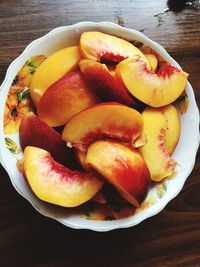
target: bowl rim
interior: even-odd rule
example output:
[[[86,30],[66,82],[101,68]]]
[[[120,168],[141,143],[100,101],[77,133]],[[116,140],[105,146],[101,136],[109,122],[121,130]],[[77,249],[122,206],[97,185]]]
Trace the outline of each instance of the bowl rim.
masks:
[[[140,217],[133,221],[130,220],[134,215],[130,217],[123,224],[123,222],[119,225],[112,223],[116,221],[107,222],[105,225],[102,221],[96,221],[92,220],[92,224],[88,219],[88,226],[83,225],[78,223],[71,222],[70,219],[67,223],[64,219],[59,219],[54,216],[50,216],[49,214],[45,212],[37,206],[19,189],[15,183],[11,173],[9,169],[5,164],[1,149],[0,152],[0,162],[8,174],[12,184],[18,193],[24,197],[38,212],[45,216],[58,221],[64,225],[76,229],[85,229],[97,231],[101,232],[113,230],[123,228],[128,228],[134,226],[138,224],[144,220],[149,218],[157,214],[164,209],[167,204],[173,199],[177,196],[182,189],[186,181],[193,169],[195,162],[196,156],[198,149],[200,140],[199,127],[199,111],[195,100],[195,96],[192,87],[188,81],[187,83],[187,87],[190,91],[193,102],[196,118],[196,128],[198,135],[194,142],[194,152],[192,160],[191,158],[191,163],[184,178],[181,182],[180,186],[170,197],[165,200],[161,199],[161,204],[155,209],[151,209],[151,207],[144,211],[148,211]],[[88,22],[81,22],[66,26],[57,27],[41,37],[36,39],[27,45],[23,52],[14,60],[10,64],[8,68],[4,79],[0,87],[0,97],[3,96],[3,88],[11,84],[12,80],[12,75],[10,75],[14,66],[18,65],[21,60],[34,45],[48,37],[64,30],[76,30],[82,27],[86,27],[97,26],[108,28],[109,30],[116,29],[122,32],[124,31],[145,40],[145,44],[149,45],[151,47],[160,54],[166,59],[176,66],[181,68],[179,64],[175,61],[161,45],[156,42],[152,40],[142,33],[136,30],[128,28],[123,27],[111,22]]]

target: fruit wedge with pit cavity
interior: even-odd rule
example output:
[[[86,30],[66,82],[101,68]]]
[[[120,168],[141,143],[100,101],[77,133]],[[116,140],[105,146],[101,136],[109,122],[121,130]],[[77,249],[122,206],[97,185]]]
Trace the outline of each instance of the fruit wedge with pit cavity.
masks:
[[[134,206],[139,207],[141,203],[145,198],[149,188],[150,182],[150,174],[147,166],[144,160],[141,155],[136,149],[132,148],[132,149],[114,141],[108,140],[101,140],[95,142],[88,147],[87,154],[85,162],[89,167],[93,168],[104,177],[110,183],[118,190],[122,197]]]
[[[45,150],[35,147],[29,146],[26,147],[24,152],[23,167],[23,171],[24,175],[28,182],[32,190],[36,195],[39,198],[44,201],[61,206],[66,207],[75,207],[80,205],[84,203],[94,197],[101,188],[103,184],[100,180],[90,173],[83,173],[76,171],[74,171],[62,165],[57,162],[51,157],[50,153]]]
[[[66,125],[62,133],[62,139],[67,142],[67,146],[72,146],[84,151],[86,150],[89,144],[97,139],[101,139],[105,137],[117,139],[123,142],[132,143],[139,137],[142,132],[143,128],[143,120],[141,114],[137,111],[124,105],[118,103],[112,102],[108,102],[93,106],[80,112],[70,119]]]
[[[155,181],[159,181],[168,176],[171,176],[174,172],[174,170],[176,163],[173,159],[171,159],[169,154],[165,146],[165,139],[168,126],[167,118],[164,114],[161,109],[152,108],[148,107],[142,112],[142,116],[144,121],[144,131],[146,135],[147,141],[140,149],[143,157],[149,169],[151,175],[151,179]]]
[[[32,78],[30,86],[30,96],[36,108],[38,104],[40,99],[40,98],[48,87],[56,81],[58,80],[65,74],[75,70],[78,69],[78,62],[80,61],[81,57],[79,50],[77,46],[72,46],[74,47],[70,47],[62,49],[56,52],[51,55],[45,60],[42,63],[36,70]]]
[[[187,81],[188,74],[181,70],[167,63],[160,63],[159,70],[155,73],[148,70],[144,62],[132,60],[126,60],[118,64],[116,72],[122,80],[130,93],[135,97],[146,104],[153,107],[161,107],[169,104],[175,101],[181,94],[184,91]]]
[[[114,77],[112,75],[105,64],[102,64],[93,60],[85,59],[84,59],[79,62],[80,69],[84,76],[88,81],[93,89],[99,97],[105,101],[114,101],[130,106],[137,106],[137,103],[131,97],[127,92],[126,88],[124,87],[123,83]]]
[[[82,54],[84,58],[91,59],[97,61],[103,60],[101,59],[108,60],[114,62],[119,62],[123,60],[128,58],[132,58],[136,56],[139,56],[141,61],[144,61],[147,65],[148,69],[150,67],[149,63],[147,59],[144,55],[139,49],[129,42],[123,39],[107,34],[100,32],[90,31],[92,32],[86,32],[82,33],[80,40],[80,49]]]

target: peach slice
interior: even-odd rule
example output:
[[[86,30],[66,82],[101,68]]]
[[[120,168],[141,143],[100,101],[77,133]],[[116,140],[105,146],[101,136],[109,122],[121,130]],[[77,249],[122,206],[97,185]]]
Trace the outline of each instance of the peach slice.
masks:
[[[164,141],[164,145],[169,154],[171,155],[175,149],[176,146],[178,142],[180,136],[180,132],[181,128],[179,117],[177,109],[171,104],[167,106],[161,108],[161,110],[164,114],[167,119],[167,128],[165,137]]]
[[[62,135],[62,139],[66,141],[68,146],[73,146],[83,151],[85,151],[88,145],[95,140],[106,137],[111,138],[118,139],[124,142],[131,143],[141,135],[143,128],[143,120],[141,114],[137,111],[124,105],[117,103],[113,102],[109,103],[110,102],[96,105],[90,108],[84,110],[72,117],[66,125],[63,131]]]
[[[107,140],[101,140],[97,141],[89,146],[86,158],[85,163],[95,170],[107,179],[109,183],[113,184],[116,189],[118,190],[122,197],[134,206],[139,207],[142,202],[146,196],[150,183],[150,174],[147,166],[144,160],[139,152],[135,149],[131,149],[119,143],[113,141]]]
[[[87,108],[96,104],[99,100],[91,89],[88,85],[87,82],[82,75],[80,71],[75,71],[77,72],[72,72],[68,73],[49,87],[44,93],[41,98],[39,102],[37,110],[39,118],[52,127],[60,126],[65,124],[71,117],[82,110]]]
[[[151,48],[145,45],[143,45],[140,49],[142,52],[143,54],[144,52],[145,56],[149,54],[151,54],[155,55],[157,59],[159,64],[162,63],[166,63],[166,60],[159,54]],[[148,59],[148,56],[147,57]]]
[[[171,65],[167,63],[162,63],[157,73],[148,70],[145,63],[140,61],[130,60],[130,59],[125,61],[118,64],[116,72],[120,77],[123,81],[127,88],[130,93],[135,97],[146,104],[153,107],[159,107],[167,105],[175,101],[180,95],[184,90],[186,85],[188,74]]]
[[[170,159],[170,155],[167,150],[165,146],[165,141],[166,133],[168,125],[167,119],[161,109],[152,108],[148,107],[142,112],[142,116],[144,121],[144,132],[146,133],[147,141],[140,149],[143,157],[148,167],[151,174],[151,179],[155,181],[159,181],[168,176],[170,176],[173,174],[176,163],[174,160]]]
[[[156,56],[157,55],[151,54],[145,54],[145,56],[148,60],[151,67],[151,71],[155,72],[157,68],[158,64],[158,60]]]
[[[65,74],[72,71],[77,69],[78,67],[78,62],[80,61],[81,57],[79,50],[77,46],[75,46],[71,47],[65,48],[56,52],[51,55],[45,60],[42,63],[36,70],[32,78],[30,86],[30,92],[31,98],[35,106],[37,107],[37,105],[41,96],[48,87],[63,76]]]
[[[19,137],[21,146],[23,150],[28,146],[35,146],[47,150],[52,156],[55,160],[64,165],[68,167],[75,168],[77,167],[76,160],[72,150],[67,147],[65,142],[61,138],[60,134],[38,118],[33,112],[28,112],[24,117],[21,123],[19,131]]]
[[[35,147],[30,146],[26,147],[24,152],[23,167],[23,171],[24,175],[28,182],[32,190],[36,195],[40,199],[47,202],[65,207],[75,207],[80,205],[84,203],[93,197],[101,188],[103,184],[100,180],[90,173],[81,173],[77,171],[74,171],[62,165],[57,162],[51,157],[50,153],[45,150]]]
[[[90,83],[96,92],[96,94],[100,96],[105,101],[114,101],[130,106],[135,106],[137,105],[135,101],[129,96],[126,89],[121,82],[114,77],[112,75],[105,64],[102,64],[93,60],[84,59],[79,62],[80,69],[84,76]]]
[[[85,163],[86,155],[86,151],[83,151],[76,149],[75,153],[78,160],[78,161],[82,167],[83,169],[87,171],[88,169],[87,165]]]
[[[86,32],[82,33],[80,40],[80,49],[82,54],[84,58],[91,59],[97,61],[99,61],[103,59],[108,60],[115,62],[119,62],[123,60],[128,58],[132,58],[136,56],[139,56],[141,61],[144,61],[149,67],[149,63],[148,61],[142,52],[136,47],[127,41],[123,39],[107,34],[99,32],[92,31],[90,32]]]

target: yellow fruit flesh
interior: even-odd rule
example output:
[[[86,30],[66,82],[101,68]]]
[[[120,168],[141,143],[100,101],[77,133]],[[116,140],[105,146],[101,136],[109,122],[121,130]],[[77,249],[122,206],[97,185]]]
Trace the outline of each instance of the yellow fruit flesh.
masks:
[[[159,181],[168,176],[172,175],[175,165],[175,161],[170,159],[170,156],[164,144],[167,128],[167,120],[164,114],[159,110],[152,108],[146,108],[142,114],[144,122],[144,131],[146,134],[147,142],[140,150],[148,167],[151,174],[151,179],[155,181]]]
[[[42,63],[37,69],[33,76],[30,86],[30,92],[31,98],[36,108],[41,96],[49,86],[59,79],[65,74],[78,68],[78,62],[80,61],[81,57],[79,50],[77,46],[73,46],[75,47],[69,47],[58,51],[51,55],[45,60]]]
[[[145,56],[148,60],[151,67],[152,72],[153,71],[156,71],[158,65],[158,61],[157,57],[153,54],[145,54]]]
[[[140,153],[135,149],[127,147],[119,143],[113,141],[107,140],[101,140],[95,142],[89,146],[85,161],[85,164],[93,168],[104,177],[110,183],[116,188],[124,199],[135,206],[139,207],[141,202],[144,198],[148,190],[150,174],[148,170],[145,162]]]
[[[106,102],[100,104],[84,110],[72,117],[66,125],[62,133],[62,139],[66,142],[68,146],[73,146],[83,151],[85,151],[89,144],[97,139],[101,139],[105,137],[109,137],[121,140],[127,142],[132,142],[139,137],[142,132],[143,126],[143,122],[141,114],[137,111],[124,105],[119,104],[114,102],[110,103]]]
[[[186,85],[187,79],[188,74],[180,70],[175,70],[173,73],[164,75],[157,75],[157,73],[154,73],[147,70],[145,64],[142,62],[128,59],[123,62],[119,63],[117,67],[116,74],[121,78],[125,85],[128,91],[135,97],[146,104],[153,107],[161,107],[169,104],[175,101],[181,94],[184,90]]]
[[[25,149],[24,153],[23,170],[30,186],[33,191],[41,200],[54,204],[65,207],[73,207],[78,206],[92,198],[101,188],[103,184],[101,181],[91,174],[87,173],[81,173],[70,170],[61,165],[54,162],[52,164],[52,159],[49,153],[45,150],[38,148],[29,146]]]
[[[136,47],[127,41],[123,39],[107,34],[99,32],[85,32],[81,35],[80,42],[80,48],[83,55],[86,58],[99,61],[106,55],[110,55],[109,57],[111,61],[118,62],[124,59],[128,58],[132,58],[136,56],[139,56],[142,61],[146,63],[148,68],[150,68],[150,66],[148,60],[142,52]],[[118,58],[122,58],[119,61]]]
[[[161,110],[164,114],[167,120],[167,128],[164,141],[164,145],[166,148],[166,149],[170,155],[172,154],[178,142],[180,135],[180,130],[181,130],[180,126],[180,122],[178,112],[176,108],[172,105],[168,105],[168,106],[161,108]]]

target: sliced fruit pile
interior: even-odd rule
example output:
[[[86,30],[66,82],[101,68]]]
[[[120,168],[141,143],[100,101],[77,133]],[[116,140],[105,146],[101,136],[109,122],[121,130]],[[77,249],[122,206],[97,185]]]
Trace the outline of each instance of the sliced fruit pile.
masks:
[[[120,38],[99,32],[85,32],[81,35],[79,45],[63,49],[46,58],[37,68],[30,83],[30,94],[36,113],[31,112],[24,116],[19,131],[21,146],[24,150],[23,173],[34,193],[41,199],[47,202],[66,207],[73,207],[78,206],[92,199],[100,203],[106,203],[101,189],[107,184],[111,184],[125,202],[139,208],[147,194],[152,181],[159,181],[173,174],[176,163],[171,157],[180,137],[180,124],[178,112],[173,103],[184,93],[188,74],[166,62],[152,50],[146,52],[127,41]]]

